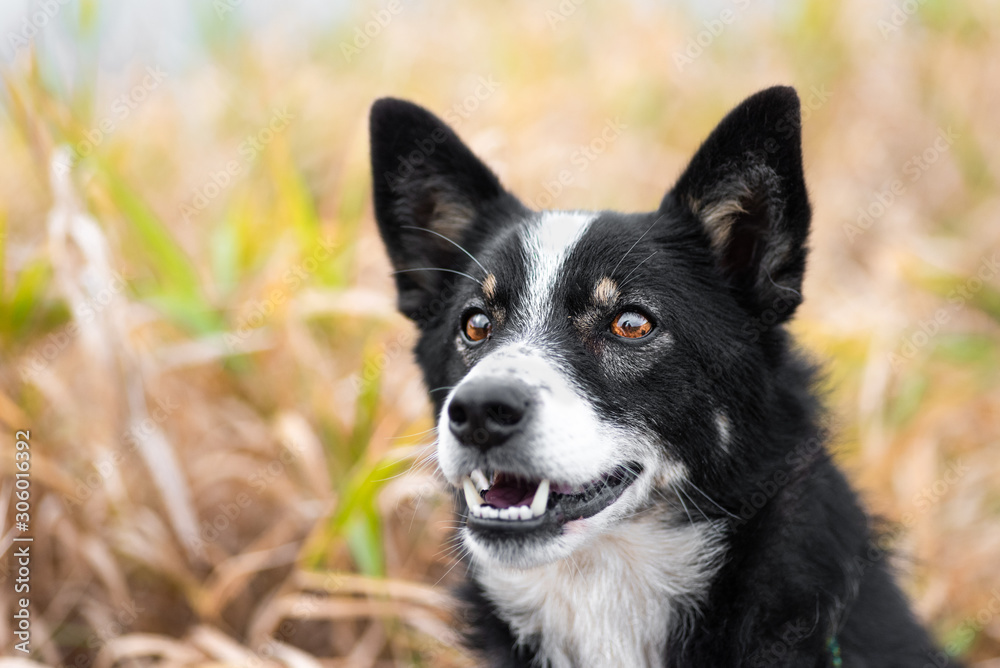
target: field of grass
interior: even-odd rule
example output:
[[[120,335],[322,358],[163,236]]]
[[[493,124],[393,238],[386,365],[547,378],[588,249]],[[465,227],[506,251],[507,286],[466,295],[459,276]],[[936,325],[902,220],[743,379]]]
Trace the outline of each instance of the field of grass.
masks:
[[[996,2],[722,2],[666,8],[647,2],[379,3],[321,11],[320,3],[186,2],[153,4],[82,0],[66,4],[26,2],[10,17],[0,91],[0,518],[0,645],[5,656],[43,665],[422,666],[470,666],[456,646],[446,586],[457,576],[449,497],[427,460],[434,438],[427,400],[409,351],[414,330],[395,310],[389,267],[375,231],[368,174],[367,109],[379,95],[410,98],[445,116],[516,194],[538,207],[646,210],[654,207],[700,141],[729,108],[757,89],[781,82],[797,86],[805,104],[805,162],[815,212],[805,304],[793,326],[803,346],[826,365],[837,454],[873,511],[885,516],[904,585],[940,641],[979,668],[1000,666],[1000,127],[1000,13]],[[31,535],[31,655],[15,651],[15,536]],[[30,523],[27,533],[15,527],[15,432],[30,429]],[[610,126],[615,136],[582,162],[576,152]]]

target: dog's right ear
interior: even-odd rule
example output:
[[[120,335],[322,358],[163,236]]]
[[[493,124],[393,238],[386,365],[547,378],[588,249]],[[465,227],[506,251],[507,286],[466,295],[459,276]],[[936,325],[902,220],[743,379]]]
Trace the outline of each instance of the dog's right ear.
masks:
[[[430,306],[453,280],[467,280],[453,273],[471,261],[465,251],[472,254],[489,227],[504,216],[511,218],[528,210],[502,187],[497,177],[471,151],[446,124],[425,109],[403,100],[385,98],[375,101],[370,114],[370,139],[375,212],[380,232],[394,266],[400,311],[420,324],[432,316]]]

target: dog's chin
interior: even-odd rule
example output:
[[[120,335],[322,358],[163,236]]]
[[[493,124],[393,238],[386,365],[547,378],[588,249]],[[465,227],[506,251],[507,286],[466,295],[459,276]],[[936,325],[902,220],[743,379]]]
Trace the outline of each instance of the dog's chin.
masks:
[[[496,567],[522,569],[535,568],[564,559],[633,514],[650,494],[650,477],[637,463],[630,463],[615,470],[594,489],[581,494],[564,493],[575,491],[553,483],[543,515],[526,519],[491,519],[481,506],[474,515],[469,503],[462,509],[463,521],[462,538],[475,564],[481,567]],[[488,490],[485,499],[492,498]]]

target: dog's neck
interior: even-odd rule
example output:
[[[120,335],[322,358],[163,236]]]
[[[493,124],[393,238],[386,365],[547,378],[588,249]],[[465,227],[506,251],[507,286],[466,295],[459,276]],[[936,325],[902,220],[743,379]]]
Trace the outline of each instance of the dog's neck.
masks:
[[[723,545],[721,529],[708,523],[675,526],[667,516],[645,515],[624,523],[573,553],[570,558],[531,569],[504,569],[493,566],[477,568],[476,577],[519,642],[535,648],[539,664],[555,668],[597,666],[663,666],[668,639],[674,630],[683,627],[704,597],[721,560]]]

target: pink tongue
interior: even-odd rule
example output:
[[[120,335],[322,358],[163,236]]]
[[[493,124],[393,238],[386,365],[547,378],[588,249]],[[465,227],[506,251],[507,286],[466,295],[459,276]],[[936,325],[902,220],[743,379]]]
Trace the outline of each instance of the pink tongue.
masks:
[[[485,492],[484,499],[489,505],[500,509],[530,504],[538,485],[500,474],[491,488]]]

